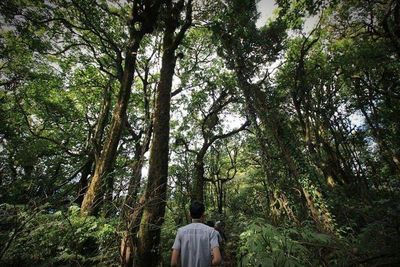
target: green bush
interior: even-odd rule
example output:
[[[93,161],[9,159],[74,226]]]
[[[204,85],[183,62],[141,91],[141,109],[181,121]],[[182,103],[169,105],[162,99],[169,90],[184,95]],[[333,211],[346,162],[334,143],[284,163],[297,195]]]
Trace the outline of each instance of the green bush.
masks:
[[[239,255],[239,266],[323,266],[329,261],[333,250],[333,238],[328,235],[316,232],[311,227],[276,227],[268,223],[261,219],[257,219],[248,225],[247,230],[240,234]]]
[[[48,208],[33,212],[24,208],[6,207],[3,205],[2,210],[9,210],[8,214],[13,214],[13,219],[9,216],[5,216],[0,220],[3,222],[11,220],[15,222],[13,228],[1,234],[8,237],[4,243],[9,243],[8,248],[0,261],[0,265],[34,266],[97,265],[111,266],[118,264],[119,239],[116,229],[117,224],[116,220],[111,220],[102,218],[88,217],[81,217],[79,213],[79,207],[73,205],[66,211],[54,211]],[[9,211],[13,208],[13,212]]]

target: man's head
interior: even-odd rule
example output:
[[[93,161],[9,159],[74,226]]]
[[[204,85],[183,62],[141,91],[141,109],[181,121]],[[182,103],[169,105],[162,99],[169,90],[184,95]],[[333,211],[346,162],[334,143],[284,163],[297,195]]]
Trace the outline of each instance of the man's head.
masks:
[[[215,224],[215,228],[221,230],[223,229],[225,225],[223,221],[217,221]]]
[[[205,211],[205,207],[203,203],[199,201],[195,200],[191,202],[190,209],[190,215],[192,218],[193,219],[200,219],[203,215]]]

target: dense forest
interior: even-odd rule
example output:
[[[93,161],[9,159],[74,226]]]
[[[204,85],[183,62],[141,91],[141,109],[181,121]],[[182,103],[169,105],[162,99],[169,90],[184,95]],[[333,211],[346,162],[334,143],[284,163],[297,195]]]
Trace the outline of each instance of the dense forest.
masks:
[[[191,200],[204,201],[208,220],[224,222],[227,239],[224,250],[225,266],[400,266],[400,4],[399,0],[276,0],[272,15],[260,22],[260,4],[255,0],[1,0],[0,9],[0,266],[168,266],[177,228],[189,223],[188,206]]]

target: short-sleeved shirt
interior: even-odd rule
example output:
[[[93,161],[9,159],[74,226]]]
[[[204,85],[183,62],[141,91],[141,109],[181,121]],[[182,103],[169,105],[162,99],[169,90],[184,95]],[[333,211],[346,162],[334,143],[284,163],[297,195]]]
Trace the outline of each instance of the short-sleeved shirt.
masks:
[[[192,223],[180,228],[179,228],[172,248],[180,251],[180,258],[182,267],[207,267],[211,266],[212,258],[211,253],[214,248],[219,246],[218,239],[218,235],[217,231],[213,228],[206,225],[202,223]]]

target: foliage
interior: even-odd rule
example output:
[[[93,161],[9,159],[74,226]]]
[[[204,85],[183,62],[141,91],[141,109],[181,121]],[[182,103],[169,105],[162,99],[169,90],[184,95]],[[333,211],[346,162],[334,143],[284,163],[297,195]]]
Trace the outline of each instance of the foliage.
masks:
[[[187,204],[194,194],[193,185],[198,176],[203,183],[209,220],[225,220],[228,239],[225,258],[227,265],[258,266],[363,266],[398,265],[400,209],[399,205],[400,145],[400,5],[398,1],[343,1],[277,0],[274,14],[263,27],[256,26],[260,11],[256,0],[204,1],[194,1],[193,24],[177,49],[172,92],[170,145],[167,194],[154,205],[168,204],[161,231],[161,243],[158,248],[164,263],[168,263],[172,244],[177,228],[189,222]],[[157,19],[154,33],[145,36],[137,49],[134,84],[128,90],[130,95],[120,140],[115,140],[115,162],[107,175],[107,184],[101,184],[100,198],[111,211],[96,217],[80,217],[78,206],[92,177],[111,126],[111,111],[118,103],[118,91],[125,82],[121,74],[129,65],[124,65],[130,34],[132,5],[151,1],[82,0],[16,1],[0,1],[0,265],[37,266],[98,265],[111,266],[119,264],[120,226],[125,225],[120,216],[126,209],[129,216],[143,203],[138,203],[145,191],[149,141],[157,137],[152,133],[153,115],[156,109],[155,92],[159,84],[165,23]],[[247,121],[252,121],[243,132],[225,135]],[[177,9],[188,1],[172,1]],[[142,26],[139,22],[132,26],[137,30]],[[167,8],[165,0],[160,8]]]
[[[162,239],[161,245],[162,243],[161,254],[162,258],[165,265],[168,265],[170,261],[170,257],[171,249],[175,240],[175,236],[176,234],[177,228],[182,226],[185,224],[178,224],[175,220],[176,216],[175,215],[171,210],[167,210],[166,213],[166,219],[163,225],[161,233],[161,241]]]
[[[117,230],[117,222],[113,219],[109,220],[92,217],[82,218],[79,214],[79,207],[75,206],[71,206],[65,211],[56,211],[48,205],[38,209],[30,210],[23,206],[18,207],[7,204],[1,204],[1,213],[8,216],[2,218],[1,225],[9,227],[8,234],[2,230],[2,241],[4,246],[6,242],[10,242],[9,247],[1,260],[2,264],[7,265],[29,266],[33,265],[38,266],[93,265],[104,265],[111,266],[116,264],[119,256],[118,249],[119,244]],[[14,239],[11,239],[14,234]]]
[[[337,250],[334,238],[328,235],[317,232],[309,226],[301,227],[286,226],[276,227],[259,218],[249,223],[246,230],[240,234],[239,257],[239,266],[318,266],[328,264],[330,267],[335,259],[331,258],[334,251]]]

